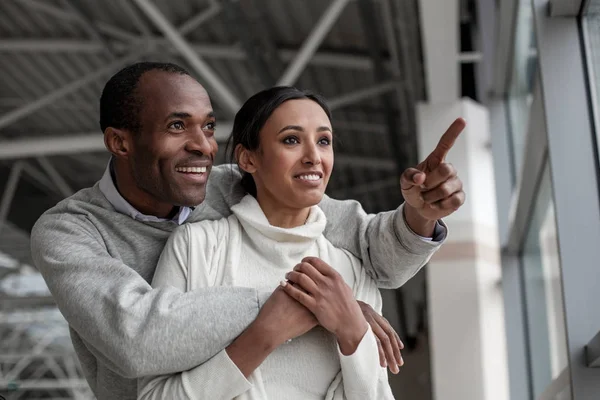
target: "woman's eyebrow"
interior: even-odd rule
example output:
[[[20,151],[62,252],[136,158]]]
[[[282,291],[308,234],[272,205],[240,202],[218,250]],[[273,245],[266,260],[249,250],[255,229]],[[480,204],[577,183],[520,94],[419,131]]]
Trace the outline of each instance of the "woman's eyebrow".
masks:
[[[281,129],[278,133],[279,134],[285,131],[290,130],[294,130],[303,132],[304,130],[305,129],[300,126],[294,125],[288,125]]]

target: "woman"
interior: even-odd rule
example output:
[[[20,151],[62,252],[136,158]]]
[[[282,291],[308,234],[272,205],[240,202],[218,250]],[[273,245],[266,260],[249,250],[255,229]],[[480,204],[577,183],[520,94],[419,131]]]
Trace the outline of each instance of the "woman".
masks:
[[[255,344],[241,346],[236,342],[203,365],[174,375],[151,377],[140,380],[138,391],[140,399],[165,398],[272,400],[347,399],[352,400],[385,399],[392,398],[385,369],[380,368],[376,340],[355,300],[362,300],[381,313],[381,297],[373,280],[366,274],[358,259],[328,242],[322,234],[326,224],[325,216],[317,205],[323,197],[333,166],[333,135],[328,107],[320,97],[291,87],[275,87],[256,94],[245,103],[235,117],[232,135],[232,153],[244,175],[242,182],[248,193],[232,210],[233,216],[217,221],[205,221],[184,225],[170,237],[158,265],[152,286],[171,285],[185,291],[200,287],[229,285],[253,287],[270,294],[279,283],[281,288],[273,294],[286,297],[290,302],[290,315],[298,326],[297,337],[277,339],[264,355],[249,362],[247,353]],[[267,303],[260,312],[268,312]]]

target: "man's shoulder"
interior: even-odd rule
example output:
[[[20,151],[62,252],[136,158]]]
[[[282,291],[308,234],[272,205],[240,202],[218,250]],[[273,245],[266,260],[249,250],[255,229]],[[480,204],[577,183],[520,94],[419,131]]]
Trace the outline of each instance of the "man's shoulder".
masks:
[[[44,212],[35,224],[32,234],[37,231],[60,222],[62,225],[77,224],[84,225],[91,224],[90,217],[117,213],[103,195],[97,184],[92,187],[83,189],[57,203],[57,204]]]

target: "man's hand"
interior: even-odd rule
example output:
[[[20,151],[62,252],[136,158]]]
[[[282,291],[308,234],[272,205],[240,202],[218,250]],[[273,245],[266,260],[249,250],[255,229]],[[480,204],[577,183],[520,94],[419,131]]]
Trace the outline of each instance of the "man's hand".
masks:
[[[462,182],[458,176],[455,168],[450,164],[445,162],[445,158],[455,141],[466,126],[466,122],[462,118],[458,118],[451,125],[441,138],[437,146],[429,156],[414,168],[409,168],[404,171],[400,179],[402,194],[405,200],[405,219],[410,228],[420,236],[432,237],[436,221],[453,213],[464,203],[465,199]]]
[[[363,302],[357,301],[365,317],[376,337],[379,351],[380,363],[382,367],[388,366],[391,372],[395,374],[399,373],[399,368],[405,363],[401,355],[401,350],[404,349],[404,345],[396,332],[385,318],[377,313],[371,306]]]

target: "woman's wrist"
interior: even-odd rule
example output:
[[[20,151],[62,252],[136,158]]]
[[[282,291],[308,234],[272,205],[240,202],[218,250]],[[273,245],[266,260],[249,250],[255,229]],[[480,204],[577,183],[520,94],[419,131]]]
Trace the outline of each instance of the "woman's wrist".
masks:
[[[351,325],[349,324],[345,325],[340,331],[336,333],[336,336],[340,351],[343,355],[348,356],[354,353],[368,330],[368,324],[364,316],[355,323]]]

